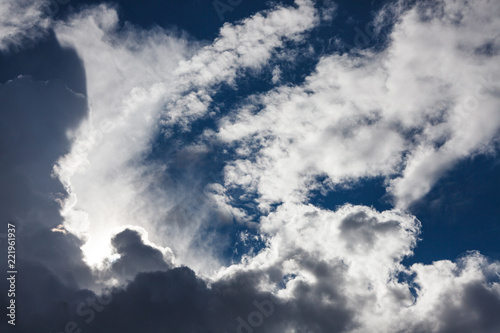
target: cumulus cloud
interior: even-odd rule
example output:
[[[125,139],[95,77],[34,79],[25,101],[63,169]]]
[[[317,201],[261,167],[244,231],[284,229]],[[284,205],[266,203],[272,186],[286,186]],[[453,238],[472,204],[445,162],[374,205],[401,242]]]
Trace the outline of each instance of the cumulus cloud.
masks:
[[[494,19],[500,9],[497,3],[482,1],[474,3],[440,1],[434,4],[421,3],[398,12],[399,17],[389,36],[388,46],[382,51],[364,50],[358,56],[349,54],[324,56],[303,85],[295,87],[280,87],[260,95],[232,115],[221,120],[217,136],[220,141],[237,146],[241,157],[228,164],[225,173],[226,184],[258,193],[260,207],[266,211],[270,204],[287,200],[303,200],[317,185],[315,178],[326,175],[329,188],[367,177],[385,176],[388,181],[387,189],[394,197],[398,207],[406,208],[428,192],[439,176],[461,159],[486,151],[497,136],[500,127],[498,94],[500,73],[498,54],[494,51],[498,42],[498,21]]]
[[[0,85],[0,95],[9,111],[5,119],[22,132],[0,123],[2,162],[2,218],[25,223],[23,274],[20,280],[20,331],[59,331],[80,329],[95,332],[173,331],[178,332],[386,332],[498,332],[500,328],[500,264],[472,251],[455,261],[444,260],[426,264],[405,265],[403,260],[413,255],[421,234],[421,222],[406,209],[428,192],[438,177],[460,159],[490,150],[500,128],[497,41],[499,5],[492,1],[439,1],[408,5],[403,2],[384,8],[394,21],[386,48],[323,56],[302,84],[286,85],[286,68],[271,63],[276,51],[306,40],[306,34],[324,19],[332,19],[335,6],[328,1],[328,10],[318,11],[311,1],[298,0],[295,6],[277,6],[236,23],[224,25],[217,40],[207,45],[190,42],[187,36],[157,27],[147,30],[120,23],[116,9],[109,5],[89,7],[53,25],[58,47],[86,69],[84,77],[78,69],[68,85],[64,76],[42,80],[21,76]],[[380,212],[370,207],[347,204],[331,210],[308,203],[312,189],[333,190],[367,178],[385,176],[388,192],[394,196],[396,208]],[[247,71],[259,72],[266,67],[273,68],[271,90],[246,99],[227,114],[212,113],[213,97],[222,85],[236,89]],[[224,236],[206,231],[222,226],[233,230],[244,243],[250,230],[262,244],[230,265],[225,265],[221,253],[229,245]],[[194,121],[209,117],[216,120],[216,130],[206,130],[188,144],[176,143],[175,131],[189,132]],[[199,179],[198,170],[208,168],[207,155],[222,148],[224,179]],[[156,149],[166,142],[173,147]]]
[[[260,12],[235,24],[226,24],[221,28],[219,37],[211,44],[203,48],[189,60],[181,62],[175,73],[177,77],[178,92],[173,97],[171,103],[167,104],[163,124],[168,130],[168,126],[173,124],[187,126],[194,120],[203,116],[207,113],[212,100],[211,95],[215,93],[218,85],[225,84],[230,86],[235,84],[235,80],[246,70],[258,70],[267,64],[272,56],[278,49],[282,49],[286,41],[300,41],[305,37],[304,33],[316,26],[318,22],[318,15],[312,2],[308,0],[296,0],[297,8],[279,6],[267,11]]]
[[[122,280],[118,282],[123,283],[125,279],[133,279],[139,272],[163,271],[167,270],[173,266],[173,254],[170,248],[160,248],[150,243],[144,230],[135,230],[132,228],[128,228],[116,234],[112,239],[111,243],[118,258],[112,261],[110,268],[115,276],[119,276]]]
[[[469,253],[455,263],[448,261],[438,261],[429,265],[415,264],[406,268],[400,261],[412,253],[420,230],[420,222],[411,216],[397,211],[378,212],[368,207],[346,205],[335,211],[323,210],[311,205],[290,204],[282,206],[262,221],[262,229],[267,246],[255,256],[246,258],[240,263],[223,269],[208,281],[186,267],[168,268],[162,264],[153,272],[140,273],[126,286],[113,288],[103,302],[97,304],[92,315],[75,309],[86,309],[85,305],[102,298],[92,292],[67,289],[49,297],[49,304],[61,302],[68,304],[66,311],[51,324],[50,329],[62,329],[70,320],[80,328],[100,332],[119,329],[125,332],[134,332],[140,329],[170,328],[171,330],[201,332],[213,331],[312,332],[495,332],[500,327],[500,323],[494,314],[500,303],[499,263],[490,261],[477,253]],[[116,236],[113,242],[117,250],[135,263],[139,263],[144,253],[152,251],[157,254],[147,256],[149,260],[158,259],[154,266],[161,262],[158,252],[145,244],[137,232],[126,230]],[[47,322],[27,321],[22,326],[33,328],[46,327]]]
[[[160,202],[168,202],[162,193],[155,188],[154,179],[163,172],[165,166],[152,164],[145,166],[141,164],[141,159],[149,150],[149,143],[154,134],[156,117],[161,108],[161,100],[173,83],[169,76],[177,64],[189,51],[185,41],[181,37],[158,28],[147,31],[138,30],[130,26],[118,31],[118,17],[115,9],[103,5],[82,11],[67,22],[62,22],[55,27],[56,35],[62,44],[76,49],[85,64],[87,78],[90,113],[89,118],[69,134],[74,141],[70,153],[62,157],[54,168],[54,172],[64,185],[70,196],[64,203],[62,212],[67,230],[87,239],[85,250],[89,261],[95,264],[112,252],[108,242],[116,227],[131,224],[142,226],[164,218],[169,207],[164,207]]]
[[[478,253],[473,252],[466,255],[456,263],[448,261],[440,261],[430,265],[415,264],[410,268],[416,275],[415,283],[419,286],[417,293],[418,300],[414,308],[409,308],[408,312],[417,320],[411,322],[406,321],[406,325],[412,326],[414,331],[459,332],[493,332],[499,329],[500,321],[492,316],[490,311],[494,311],[499,308],[500,285],[498,281],[498,275],[499,263],[489,261]]]
[[[200,263],[193,254],[193,244],[200,241],[196,232],[207,219],[206,212],[214,207],[223,215],[244,219],[242,212],[227,205],[221,195],[201,193],[201,213],[194,216],[185,213],[179,192],[185,188],[172,188],[168,168],[185,161],[141,163],[151,150],[151,144],[157,132],[156,124],[161,116],[164,133],[169,122],[183,126],[206,113],[213,92],[218,84],[231,84],[246,69],[257,70],[266,64],[276,48],[282,47],[285,40],[300,39],[303,32],[313,27],[316,21],[315,9],[310,1],[299,1],[296,8],[279,6],[234,24],[227,24],[221,29],[220,36],[211,44],[200,49],[196,43],[188,43],[186,38],[159,28],[144,32],[127,25],[123,30],[118,29],[118,17],[115,9],[103,5],[86,10],[76,15],[68,21],[57,24],[54,30],[62,45],[74,47],[83,59],[87,73],[89,102],[91,109],[90,119],[70,134],[75,140],[71,152],[58,161],[55,172],[70,194],[70,198],[65,201],[62,213],[65,218],[65,228],[87,240],[84,249],[89,261],[94,264],[113,251],[107,245],[113,228],[122,225],[135,224],[151,231],[152,241],[163,246],[172,246],[180,257],[193,268],[202,264],[213,270],[216,259]],[[197,153],[185,150],[177,154],[178,159],[198,159]],[[203,253],[207,253],[210,248],[203,248]]]

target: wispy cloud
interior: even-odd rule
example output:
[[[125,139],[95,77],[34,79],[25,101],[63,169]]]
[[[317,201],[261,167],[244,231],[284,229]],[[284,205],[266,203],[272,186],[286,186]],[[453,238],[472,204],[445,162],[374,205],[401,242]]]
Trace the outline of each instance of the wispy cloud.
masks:
[[[18,1],[5,0],[0,3],[0,51],[6,51],[18,48],[22,45],[26,45],[27,42],[33,42],[47,33],[47,29],[52,23],[45,13],[44,8],[48,5],[49,1],[22,0]]]

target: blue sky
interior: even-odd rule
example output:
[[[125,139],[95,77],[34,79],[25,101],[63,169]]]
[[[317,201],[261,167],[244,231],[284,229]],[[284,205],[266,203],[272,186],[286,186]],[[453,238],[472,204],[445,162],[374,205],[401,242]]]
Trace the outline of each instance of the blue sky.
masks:
[[[498,332],[500,304],[499,193],[500,73],[500,5],[488,0],[390,1],[252,1],[244,0],[134,1],[5,1],[0,4],[0,60],[2,220],[16,225],[18,244],[17,316],[1,323],[3,330],[15,332],[309,332]],[[2,304],[7,305],[12,297],[2,292]]]

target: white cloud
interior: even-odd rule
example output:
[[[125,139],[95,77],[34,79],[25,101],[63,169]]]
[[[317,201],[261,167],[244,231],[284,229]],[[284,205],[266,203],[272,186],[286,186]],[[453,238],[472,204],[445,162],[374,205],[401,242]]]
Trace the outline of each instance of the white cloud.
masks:
[[[217,136],[219,140],[240,147],[241,157],[226,166],[226,181],[228,186],[238,186],[259,193],[261,207],[266,210],[270,203],[291,200],[303,200],[309,190],[317,187],[314,177],[327,176],[331,186],[361,179],[365,177],[384,176],[391,180],[387,188],[394,196],[398,207],[405,208],[428,192],[438,177],[461,159],[485,150],[497,137],[500,126],[500,65],[498,52],[484,51],[497,48],[500,6],[497,2],[481,1],[471,4],[464,1],[441,1],[435,4],[420,4],[409,10],[403,11],[391,34],[388,48],[379,52],[370,50],[362,51],[360,56],[347,54],[322,57],[313,74],[299,87],[281,87],[252,99],[265,107],[258,109],[252,105],[244,106],[234,114],[222,120]],[[433,14],[425,21],[421,15]],[[456,15],[460,15],[460,23],[456,23]]]
[[[304,33],[317,25],[319,21],[312,2],[308,0],[296,0],[297,8],[279,6],[270,10],[260,12],[235,24],[226,23],[221,29],[219,37],[211,44],[206,46],[190,59],[181,63],[175,73],[177,77],[177,90],[167,107],[163,124],[167,127],[174,124],[180,124],[186,127],[194,120],[207,114],[209,106],[212,100],[211,96],[216,90],[216,85],[223,83],[230,85],[234,85],[236,79],[246,69],[258,70],[266,65],[276,50],[283,47],[285,40],[299,41],[304,38]]]
[[[316,21],[315,11],[311,2],[300,0],[297,7],[279,7],[257,14],[234,25],[226,24],[213,44],[200,48],[197,43],[188,43],[187,39],[159,28],[144,32],[127,26],[123,30],[118,29],[118,15],[112,7],[101,5],[84,11],[55,26],[56,36],[62,45],[74,47],[82,58],[86,69],[90,117],[77,131],[69,134],[74,140],[70,154],[60,159],[54,171],[71,195],[62,208],[67,230],[88,239],[83,248],[89,262],[94,264],[111,252],[109,241],[113,229],[122,225],[138,225],[149,231],[152,242],[173,248],[180,263],[187,264],[196,269],[211,270],[218,263],[216,254],[211,259],[210,247],[219,242],[206,237],[203,244],[197,246],[199,227],[210,222],[208,210],[215,208],[224,219],[248,220],[243,212],[227,204],[229,199],[223,192],[203,193],[169,186],[167,165],[170,161],[141,163],[151,150],[152,141],[156,136],[160,117],[171,119],[169,123],[186,125],[206,112],[216,84],[225,82],[230,84],[242,71],[250,68],[256,70],[267,64],[275,49],[283,45],[283,40],[300,39],[303,32],[313,27]],[[182,152],[189,159],[189,148]],[[201,253],[207,258],[203,261],[198,260]]]
[[[271,80],[273,84],[274,84],[278,83],[281,79],[281,71],[279,67],[277,66],[275,66],[272,72],[272,76]]]
[[[226,189],[220,184],[215,183],[211,183],[206,186],[205,190],[205,194],[210,200],[213,204],[213,209],[219,216],[218,220],[228,223],[238,222],[242,223],[250,221],[247,215],[244,210],[233,206],[233,201],[226,193]]]
[[[69,134],[74,141],[70,153],[60,159],[55,168],[55,173],[67,188],[71,196],[65,203],[62,213],[65,218],[65,228],[78,235],[88,237],[84,250],[88,260],[94,264],[105,256],[110,254],[110,238],[114,229],[123,225],[137,225],[146,227],[165,218],[170,205],[163,192],[154,184],[164,171],[164,166],[155,164],[143,165],[140,160],[150,149],[150,141],[156,133],[155,127],[165,94],[173,86],[172,73],[179,61],[190,52],[184,39],[158,28],[147,31],[138,31],[131,27],[118,31],[118,16],[113,8],[102,5],[78,14],[67,22],[58,24],[54,30],[61,45],[74,47],[84,62],[86,73],[90,111],[89,119],[81,124],[78,130]]]
[[[323,324],[316,331],[327,331],[324,327],[334,327],[334,323],[328,323],[328,318],[334,318],[340,313],[352,313],[352,322],[342,329],[330,331],[355,332],[494,332],[500,325],[500,321],[490,314],[488,306],[496,309],[500,307],[500,284],[498,280],[500,263],[490,261],[476,252],[469,253],[454,263],[446,260],[435,262],[429,265],[417,264],[407,267],[401,264],[403,258],[412,255],[420,230],[420,222],[413,217],[396,210],[379,212],[367,207],[346,205],[335,211],[323,210],[311,205],[295,204],[285,204],[261,220],[261,227],[267,246],[255,257],[245,259],[242,264],[231,266],[220,271],[217,280],[226,280],[242,274],[260,278],[258,283],[263,290],[270,291],[287,301],[287,309],[300,308],[305,305],[320,317]],[[288,319],[288,323],[296,329],[313,329],[315,324],[310,323],[303,327],[303,313],[298,313]],[[276,289],[276,284],[286,276],[284,289]]]
[[[414,331],[424,328],[432,332],[495,332],[499,327],[499,321],[489,314],[489,309],[497,311],[500,306],[500,284],[498,280],[498,273],[500,269],[500,262],[491,262],[477,252],[471,252],[455,263],[448,261],[439,261],[430,265],[414,264],[409,271],[416,274],[415,282],[419,287],[417,291],[417,301],[415,305],[402,312],[407,314],[407,319],[396,325],[395,329],[402,329],[406,327],[412,327]]]
[[[0,51],[7,51],[11,49],[15,49],[23,45],[28,41],[32,41],[45,35],[47,29],[50,25],[50,19],[43,13],[49,1],[23,0],[16,1],[12,0],[4,0],[0,2]]]

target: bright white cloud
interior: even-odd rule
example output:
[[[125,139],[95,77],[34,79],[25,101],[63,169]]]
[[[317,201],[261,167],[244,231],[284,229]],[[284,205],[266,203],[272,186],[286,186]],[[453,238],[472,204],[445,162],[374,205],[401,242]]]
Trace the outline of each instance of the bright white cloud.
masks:
[[[226,24],[213,44],[201,48],[195,43],[188,43],[185,38],[159,28],[148,31],[142,31],[129,27],[119,31],[117,13],[112,7],[102,5],[83,11],[55,28],[56,36],[62,45],[74,47],[82,58],[86,69],[90,115],[89,120],[71,135],[74,140],[71,153],[61,158],[54,171],[70,193],[70,197],[64,204],[63,212],[68,230],[88,239],[83,248],[88,260],[94,264],[112,252],[108,242],[116,227],[126,225],[138,225],[149,231],[152,242],[174,248],[181,263],[188,264],[195,269],[212,269],[217,258],[210,259],[210,248],[217,240],[204,239],[203,249],[195,250],[193,243],[199,236],[197,231],[203,223],[209,223],[209,210],[215,207],[223,221],[235,218],[240,221],[248,220],[243,212],[230,206],[224,191],[189,193],[177,188],[164,188],[171,184],[165,180],[168,161],[143,164],[143,160],[151,150],[151,141],[158,134],[156,125],[160,117],[167,118],[173,123],[185,125],[206,113],[215,85],[223,82],[231,84],[246,68],[257,70],[266,64],[275,49],[283,45],[283,40],[299,39],[302,33],[314,26],[316,19],[315,11],[310,1],[298,1],[298,7],[279,7],[257,14],[234,25]],[[191,204],[198,206],[199,212],[194,213]],[[203,262],[198,259],[201,253],[207,257]]]
[[[164,193],[155,187],[156,180],[164,170],[164,166],[152,164],[145,166],[140,161],[150,149],[150,140],[155,136],[155,126],[165,94],[173,85],[171,75],[178,62],[188,54],[188,47],[183,39],[159,28],[148,31],[138,31],[130,27],[118,32],[118,18],[115,10],[106,6],[100,6],[82,12],[65,23],[58,24],[55,30],[58,39],[63,46],[73,46],[77,51],[85,64],[90,112],[89,117],[75,133],[68,133],[74,142],[70,153],[59,160],[55,172],[70,194],[62,212],[66,222],[65,227],[72,232],[89,238],[84,248],[88,260],[94,264],[110,253],[110,237],[117,227],[125,225],[137,225],[145,227],[164,218],[169,208]]]
[[[261,220],[261,230],[266,240],[267,247],[254,257],[245,259],[243,263],[223,269],[217,279],[224,280],[241,274],[260,277],[259,284],[263,290],[271,291],[287,302],[288,308],[307,306],[324,320],[319,332],[334,324],[321,316],[335,318],[339,312],[352,314],[352,324],[340,331],[351,332],[473,332],[494,332],[499,324],[480,303],[486,302],[495,308],[500,306],[500,288],[499,277],[500,263],[492,262],[475,252],[469,253],[455,263],[447,260],[435,262],[429,265],[415,264],[408,268],[401,264],[402,258],[412,255],[420,230],[420,222],[413,217],[395,210],[379,212],[367,207],[346,205],[335,211],[323,210],[311,205],[285,204]],[[311,329],[314,325],[301,326],[301,313],[294,319],[289,319],[295,329]],[[283,289],[276,289],[277,282],[284,277],[286,283]]]
[[[216,90],[216,85],[221,84],[234,85],[236,79],[245,69],[258,70],[266,65],[277,49],[282,48],[286,40],[299,41],[305,37],[303,33],[316,26],[320,22],[312,1],[306,0],[296,0],[297,8],[289,7],[277,7],[267,11],[260,12],[236,24],[227,23],[221,28],[219,37],[211,44],[202,49],[190,59],[182,62],[176,70],[178,91],[167,105],[163,123],[167,127],[173,124],[180,124],[186,127],[194,120],[205,115],[212,100],[211,96]]]
[[[226,181],[228,186],[239,186],[259,194],[261,207],[266,210],[270,203],[291,200],[303,200],[309,190],[317,187],[314,177],[327,176],[330,187],[367,177],[384,176],[391,180],[387,189],[394,195],[397,206],[405,208],[428,192],[438,177],[461,159],[483,151],[497,137],[500,126],[500,63],[498,54],[487,50],[498,48],[499,21],[495,19],[500,12],[500,3],[490,1],[466,2],[441,1],[435,4],[421,4],[400,13],[401,17],[391,33],[388,47],[383,52],[364,51],[358,56],[347,54],[322,57],[313,74],[299,87],[280,87],[253,99],[265,107],[258,109],[252,105],[244,106],[234,114],[221,121],[217,139],[240,148],[241,157],[226,166]],[[431,15],[425,21],[423,15]]]

